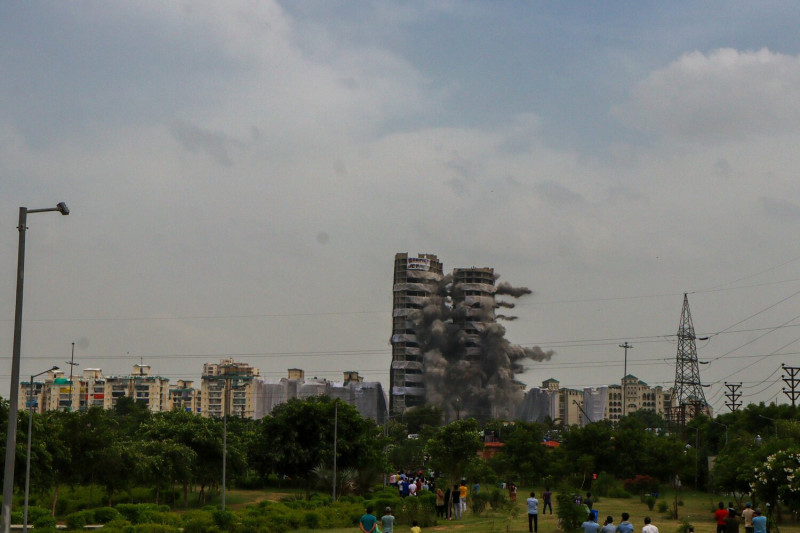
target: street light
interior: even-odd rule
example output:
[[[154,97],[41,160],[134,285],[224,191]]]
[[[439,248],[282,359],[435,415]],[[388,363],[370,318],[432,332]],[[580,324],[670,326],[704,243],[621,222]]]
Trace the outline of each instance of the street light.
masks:
[[[48,372],[51,372],[59,369],[59,366],[53,366],[52,368],[34,375],[31,375],[29,384],[28,405],[29,418],[27,440],[26,470],[24,504],[23,529],[23,533],[27,533],[28,529],[28,507],[29,497],[30,475],[31,450],[33,426],[32,424],[33,416],[33,383],[35,378]]]
[[[772,421],[774,425],[775,429],[775,434],[776,440],[778,437],[778,429],[777,420],[760,414],[757,415],[761,418],[763,418]]]
[[[64,202],[59,202],[56,207],[30,210],[25,207],[19,207],[19,222],[18,227],[19,237],[15,316],[12,358],[6,448],[3,485],[1,533],[9,533],[10,529],[14,481],[17,422],[20,362],[24,274],[25,244],[27,214],[40,212],[57,211],[64,215],[68,215],[70,211]]]
[[[713,423],[722,426],[725,428],[725,444],[727,447],[728,443],[728,425],[717,422],[712,419],[708,419]]]

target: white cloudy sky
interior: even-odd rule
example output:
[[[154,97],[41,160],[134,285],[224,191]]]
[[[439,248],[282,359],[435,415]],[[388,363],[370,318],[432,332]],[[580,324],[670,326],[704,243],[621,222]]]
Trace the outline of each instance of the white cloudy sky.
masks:
[[[551,362],[532,364],[522,378],[531,386],[553,376],[565,386],[580,387],[618,382],[623,370],[622,341],[633,343],[627,370],[650,384],[672,385],[682,294],[688,291],[697,334],[714,336],[698,345],[708,400],[723,410],[722,382],[743,382],[744,401],[783,401],[780,364],[800,365],[800,59],[800,13],[795,2],[517,2],[142,1],[21,2],[0,4],[0,228],[0,394],[7,396],[13,326],[18,207],[41,208],[66,200],[73,213],[30,215],[28,225],[22,374],[27,376],[68,360],[72,341],[79,368],[100,367],[108,374],[126,373],[141,359],[169,379],[200,377],[202,364],[230,355],[255,365],[268,377],[280,377],[288,367],[306,368],[307,374],[338,379],[341,370],[358,370],[369,380],[388,381],[392,269],[394,252],[436,252],[447,267],[492,266],[511,284],[529,286],[536,294],[520,301],[517,321],[507,326],[511,342],[557,350]]]

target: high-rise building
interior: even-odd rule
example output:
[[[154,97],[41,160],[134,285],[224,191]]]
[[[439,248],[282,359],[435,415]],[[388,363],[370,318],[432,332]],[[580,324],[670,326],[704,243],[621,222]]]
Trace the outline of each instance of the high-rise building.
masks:
[[[207,363],[203,365],[203,369],[201,389],[200,410],[202,416],[220,418],[224,415],[246,418],[253,418],[255,403],[255,380],[259,375],[259,370],[245,363],[236,362],[232,359],[223,359],[219,364]]]
[[[390,411],[394,414],[401,413],[410,407],[421,405],[425,402],[425,390],[423,378],[423,359],[413,325],[408,319],[411,314],[421,309],[429,297],[436,292],[439,283],[443,277],[443,266],[435,254],[420,254],[415,258],[406,253],[397,253],[395,257],[393,287],[393,323],[391,340],[392,350],[392,361],[390,371]]]

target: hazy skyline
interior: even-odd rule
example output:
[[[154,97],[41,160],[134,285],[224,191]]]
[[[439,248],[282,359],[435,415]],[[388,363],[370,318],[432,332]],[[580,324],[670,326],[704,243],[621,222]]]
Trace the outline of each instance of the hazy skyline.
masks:
[[[716,410],[725,412],[722,382],[743,382],[743,402],[788,401],[781,391],[780,364],[800,365],[800,236],[800,150],[800,12],[794,2],[616,2],[579,3],[443,1],[424,2],[25,2],[0,5],[0,229],[0,395],[7,398],[13,328],[18,209],[69,204],[71,215],[36,214],[29,216],[21,378],[67,361],[74,341],[77,369],[100,367],[107,374],[126,374],[141,360],[169,379],[198,379],[203,363],[234,356],[276,379],[295,366],[309,375],[341,380],[341,370],[353,370],[389,386],[393,254],[436,253],[445,267],[492,266],[506,281],[535,291],[518,301],[506,337],[511,343],[556,350],[551,361],[530,364],[521,379],[533,387],[552,377],[573,388],[618,383],[623,374],[622,343],[629,340],[628,371],[649,384],[671,386],[683,292],[688,292],[696,331],[711,338],[697,345],[707,396]]]

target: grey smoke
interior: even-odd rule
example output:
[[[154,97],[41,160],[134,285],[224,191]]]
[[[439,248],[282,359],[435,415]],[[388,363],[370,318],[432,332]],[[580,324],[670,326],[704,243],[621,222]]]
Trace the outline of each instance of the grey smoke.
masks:
[[[409,316],[409,321],[415,332],[423,357],[425,368],[424,378],[427,402],[442,409],[449,420],[471,416],[481,419],[496,418],[512,419],[515,406],[521,401],[523,394],[522,385],[515,379],[516,375],[524,371],[523,360],[541,361],[548,360],[555,354],[537,347],[524,347],[512,344],[505,338],[506,329],[496,319],[513,320],[517,318],[494,314],[497,307],[513,308],[514,304],[481,297],[470,304],[465,303],[460,287],[453,282],[453,276],[447,275],[439,284],[436,292],[426,299],[422,309]],[[530,289],[503,283],[497,286],[497,294],[518,298],[533,293]]]

